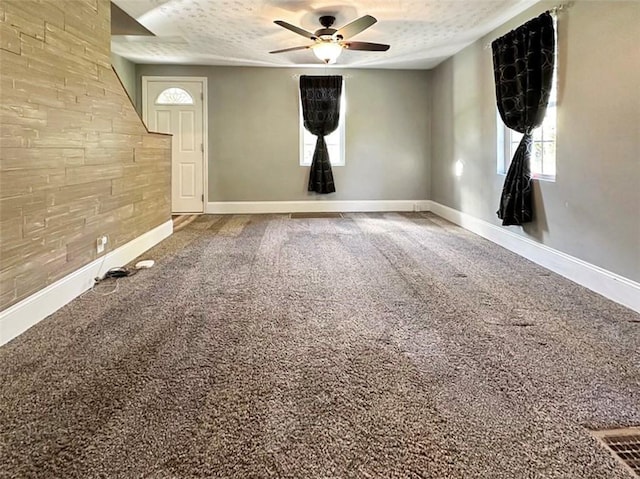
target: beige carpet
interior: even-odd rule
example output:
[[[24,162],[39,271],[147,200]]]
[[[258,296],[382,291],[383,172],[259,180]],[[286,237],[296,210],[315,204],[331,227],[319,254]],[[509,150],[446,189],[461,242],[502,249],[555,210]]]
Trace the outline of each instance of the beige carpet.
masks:
[[[200,216],[144,257],[156,259],[156,267],[128,278],[105,282],[0,349],[0,478],[309,478],[622,479],[631,477],[585,429],[640,424],[640,316],[432,215],[412,214],[345,214],[343,218],[292,219],[287,216]]]

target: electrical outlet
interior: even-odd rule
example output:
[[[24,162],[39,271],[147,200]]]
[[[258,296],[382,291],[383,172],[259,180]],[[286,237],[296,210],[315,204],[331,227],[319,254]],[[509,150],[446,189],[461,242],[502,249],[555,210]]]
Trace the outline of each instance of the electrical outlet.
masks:
[[[108,237],[106,235],[97,238],[96,243],[97,253],[99,254],[103,252],[108,241]]]

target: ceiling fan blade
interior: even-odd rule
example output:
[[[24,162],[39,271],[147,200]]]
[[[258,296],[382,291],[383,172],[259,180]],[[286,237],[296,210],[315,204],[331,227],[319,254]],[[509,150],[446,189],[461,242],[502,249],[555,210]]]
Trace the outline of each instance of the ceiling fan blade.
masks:
[[[387,51],[390,47],[390,45],[377,43],[365,42],[340,42],[345,48],[350,50],[369,51]]]
[[[307,49],[311,48],[311,46],[300,46],[298,47],[294,47],[283,49],[278,50],[269,52],[271,54],[282,53],[292,51]]]
[[[316,40],[317,38],[314,33],[309,32],[303,29],[293,25],[281,20],[277,20],[273,22],[282,27],[307,38],[312,40]]]
[[[370,15],[366,15],[348,24],[337,31],[333,36],[340,36],[344,39],[347,39],[363,31],[371,26],[377,22],[377,19]]]

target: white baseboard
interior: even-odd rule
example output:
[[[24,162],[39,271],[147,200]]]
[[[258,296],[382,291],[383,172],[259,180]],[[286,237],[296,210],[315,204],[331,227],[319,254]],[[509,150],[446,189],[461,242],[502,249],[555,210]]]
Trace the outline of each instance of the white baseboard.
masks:
[[[110,268],[126,264],[172,234],[173,230],[173,224],[171,220],[164,223],[88,264],[23,300],[0,312],[0,345],[6,343],[43,319],[56,311],[93,286],[95,278],[103,275]]]
[[[252,201],[222,202],[208,202],[204,211],[209,214],[254,214],[277,213],[322,212],[378,212],[401,211],[428,211],[429,205],[429,200],[309,200],[305,201],[270,201],[256,202]]]
[[[435,214],[487,239],[536,263],[635,311],[640,312],[640,284],[629,279],[544,245],[513,233],[504,228],[435,202],[431,201],[428,209]]]
[[[485,238],[635,311],[640,312],[640,284],[599,267],[511,232],[503,228],[433,201],[422,200],[362,201],[317,201],[245,202],[229,202],[207,203],[206,214],[245,214],[307,212],[372,212],[395,211],[429,211]],[[95,277],[104,274],[109,268],[127,263],[172,234],[173,228],[172,221],[168,221],[61,279],[0,313],[0,345],[4,344],[34,325],[92,287]]]

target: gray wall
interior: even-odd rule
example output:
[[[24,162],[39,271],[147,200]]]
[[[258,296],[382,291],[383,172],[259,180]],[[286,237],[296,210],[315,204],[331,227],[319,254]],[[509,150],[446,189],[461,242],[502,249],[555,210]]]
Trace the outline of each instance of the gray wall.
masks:
[[[136,65],[129,60],[111,52],[110,56],[111,58],[111,63],[117,74],[127,93],[134,102],[136,98],[136,79],[135,75]]]
[[[524,228],[509,226],[509,230],[636,281],[640,279],[640,73],[637,41],[640,36],[640,2],[589,1],[579,2],[559,16],[559,85],[557,159],[557,178],[555,182],[535,181],[534,191],[537,220]],[[557,3],[543,2],[443,63],[433,71],[432,192],[432,200],[498,225],[496,213],[504,176],[496,174],[496,115],[491,50],[483,47],[490,41]],[[456,159],[464,162],[464,174],[458,179],[452,173]]]
[[[314,195],[306,191],[309,168],[299,166],[299,116],[298,83],[300,74],[324,74],[323,70],[235,67],[137,65],[136,72],[139,85],[143,76],[204,76],[208,78],[209,104],[209,201],[259,201],[320,199],[335,200],[424,200],[430,197],[430,71],[350,70],[329,69],[328,74],[344,74],[347,97],[346,136],[346,166],[333,168],[337,192],[330,195]],[[138,94],[138,108],[142,101]]]

